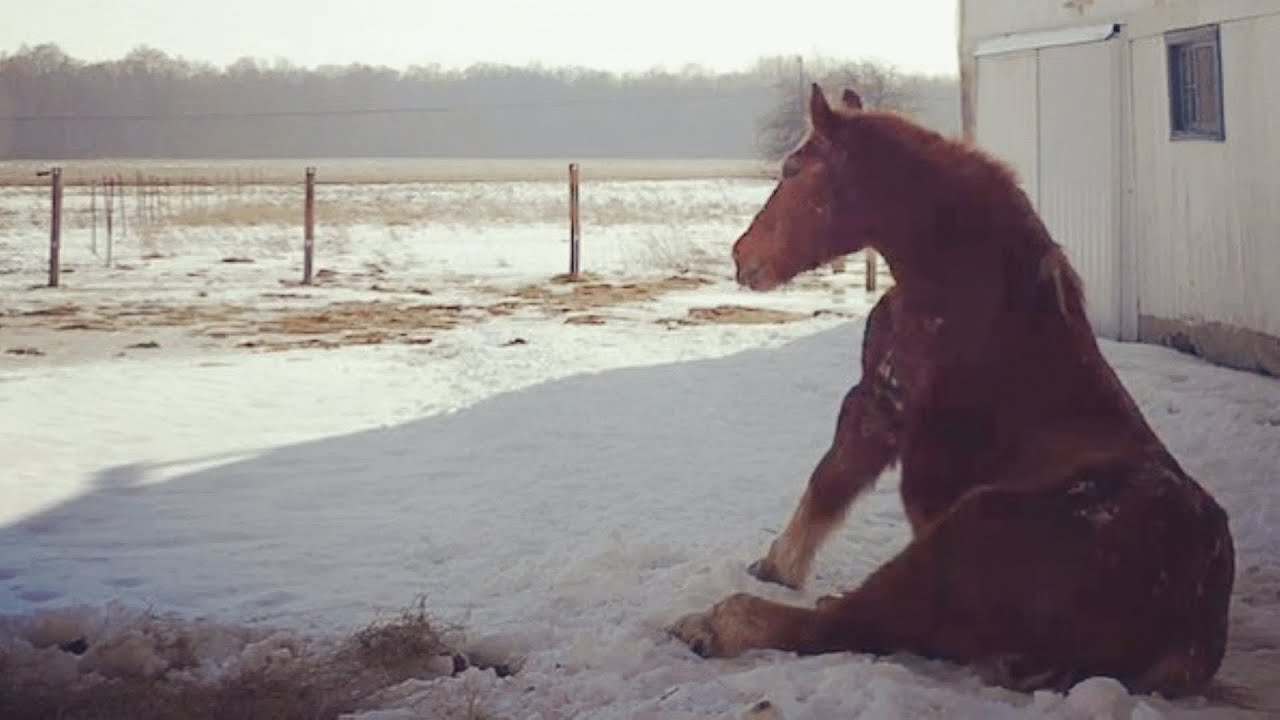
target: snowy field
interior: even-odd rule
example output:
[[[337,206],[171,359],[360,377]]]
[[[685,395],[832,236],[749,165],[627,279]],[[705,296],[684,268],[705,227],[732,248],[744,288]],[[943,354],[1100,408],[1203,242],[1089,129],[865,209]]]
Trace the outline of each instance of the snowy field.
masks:
[[[106,268],[101,225],[94,245],[83,189],[68,188],[64,288],[43,290],[46,199],[40,187],[0,187],[0,672],[28,665],[65,673],[217,676],[281,661],[424,599],[433,618],[458,627],[465,652],[517,670],[511,676],[473,667],[453,677],[406,682],[381,695],[361,718],[738,718],[764,698],[782,718],[1228,718],[1262,716],[1220,703],[1130,696],[1104,679],[1087,680],[1067,694],[1022,695],[984,686],[966,669],[914,659],[756,652],[732,661],[700,660],[663,631],[672,620],[740,589],[799,604],[853,584],[902,546],[909,536],[891,475],[861,503],[816,564],[816,578],[804,593],[759,584],[744,572],[782,525],[831,435],[838,402],[856,376],[862,318],[871,305],[857,261],[842,275],[823,268],[772,294],[751,294],[732,285],[728,248],[771,188],[764,180],[599,178],[582,186],[584,283],[553,280],[567,265],[565,185],[548,179],[322,186],[317,237],[318,285],[301,288],[300,186],[217,189],[128,226]],[[1107,342],[1103,349],[1173,452],[1230,511],[1239,555],[1231,640],[1221,678],[1280,708],[1280,381],[1218,368],[1165,349]],[[80,657],[56,647],[81,637],[90,650]]]

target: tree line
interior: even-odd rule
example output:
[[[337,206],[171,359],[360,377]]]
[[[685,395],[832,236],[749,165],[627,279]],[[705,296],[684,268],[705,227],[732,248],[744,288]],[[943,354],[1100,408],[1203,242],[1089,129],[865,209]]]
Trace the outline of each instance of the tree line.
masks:
[[[588,69],[480,64],[463,69],[423,66],[401,70],[359,64],[311,68],[247,58],[223,67],[176,58],[152,47],[139,47],[119,60],[91,63],[72,58],[55,45],[43,44],[0,56],[0,158],[170,157],[174,158],[271,157],[776,157],[804,120],[795,95],[810,78],[860,80],[871,69],[881,70],[902,100],[883,104],[907,110],[943,132],[954,133],[958,124],[958,92],[955,79],[902,75],[872,63],[807,62],[803,68],[793,59],[765,58],[741,72],[715,73],[699,69],[620,74]],[[780,118],[789,118],[788,131],[779,133]]]

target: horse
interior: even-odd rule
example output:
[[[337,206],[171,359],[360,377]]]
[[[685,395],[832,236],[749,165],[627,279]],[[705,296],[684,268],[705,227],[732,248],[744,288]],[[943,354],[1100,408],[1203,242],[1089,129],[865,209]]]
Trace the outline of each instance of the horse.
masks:
[[[907,546],[854,587],[802,608],[741,592],[679,620],[668,630],[703,657],[732,657],[759,647],[809,654],[849,651],[882,655],[905,653],[969,666],[988,682],[1023,691],[1068,688],[1090,676],[1110,676],[1134,692],[1179,697],[1203,692],[1219,669],[1225,650],[1236,555],[1226,512],[1173,458],[1102,355],[1086,313],[1082,282],[1007,166],[967,142],[942,136],[898,114],[867,109],[852,89],[834,106],[813,83],[808,104],[809,133],[783,161],[776,187],[731,250],[738,284],[766,292],[837,257],[871,247],[885,259],[895,280],[866,317],[859,379],[840,404],[833,442],[817,464],[786,526],[748,572],[761,580],[801,589],[820,545],[841,525],[852,503],[895,463],[900,467],[900,496],[912,535]]]

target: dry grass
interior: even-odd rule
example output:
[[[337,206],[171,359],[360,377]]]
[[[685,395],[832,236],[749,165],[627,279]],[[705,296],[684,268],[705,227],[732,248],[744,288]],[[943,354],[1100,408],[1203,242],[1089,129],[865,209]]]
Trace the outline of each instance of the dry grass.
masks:
[[[155,332],[178,329],[206,344],[217,343],[233,348],[267,351],[386,344],[423,345],[432,343],[435,335],[457,327],[528,310],[572,324],[599,325],[609,320],[597,311],[614,306],[651,301],[670,292],[697,288],[712,281],[697,275],[677,275],[613,284],[586,273],[576,281],[560,276],[548,282],[515,288],[481,287],[476,289],[491,297],[471,305],[409,301],[408,297],[430,295],[430,290],[418,287],[383,287],[377,267],[366,273],[338,273],[322,270],[316,274],[317,286],[350,286],[354,284],[385,293],[385,300],[350,301],[316,304],[317,294],[295,291],[262,293],[263,298],[281,302],[281,306],[267,308],[212,302],[200,304],[172,304],[152,301],[84,304],[60,303],[30,310],[0,310],[6,329],[13,331],[13,344],[2,348],[6,355],[40,355],[43,351],[38,341],[44,331],[110,333],[119,350],[157,349]],[[681,323],[712,322],[702,317]],[[304,306],[289,306],[294,300],[306,302]]]
[[[366,224],[395,228],[432,224],[467,227],[501,225],[558,224],[566,222],[567,200],[558,191],[519,193],[510,186],[482,183],[470,185],[428,185],[400,186],[380,192],[366,187],[360,191],[323,194],[316,201],[316,224],[333,228]],[[619,225],[662,223],[672,239],[660,241],[671,248],[657,248],[665,255],[687,256],[688,249],[674,237],[681,227],[718,219],[747,220],[756,209],[755,204],[714,197],[691,196],[687,197],[641,193],[629,198],[591,196],[589,187],[584,187],[581,215],[585,228],[605,228]],[[302,202],[294,193],[271,187],[263,196],[220,195],[202,199],[200,203],[177,207],[135,227],[153,228],[153,232],[176,227],[215,227],[300,226],[303,219]],[[87,227],[88,217],[76,217],[77,224]]]
[[[640,245],[630,251],[629,264],[641,267],[649,267],[670,273],[683,274],[698,272],[705,272],[722,262],[722,258],[712,254],[709,250],[678,234],[678,230],[674,228],[663,233],[651,232]]]
[[[379,200],[367,201],[347,197],[329,198],[317,204],[316,220],[319,225],[342,226],[373,224],[393,227],[403,227],[428,223],[439,223],[456,225],[542,222],[563,215],[563,204],[533,201],[517,204],[485,203],[485,207],[477,207],[475,201],[443,204],[426,199],[420,202]],[[218,200],[206,206],[181,210],[160,220],[159,224],[172,227],[249,227],[275,225],[300,226],[302,222],[302,207],[298,202],[274,202],[230,197]]]
[[[650,301],[668,292],[692,289],[710,283],[708,279],[696,276],[672,275],[664,278],[616,284],[594,281],[588,275],[576,284],[563,279],[559,283],[569,289],[565,290],[543,285],[528,285],[506,294],[519,300],[507,301],[503,307],[512,309],[523,307],[539,309],[550,315],[582,312],[629,303]],[[501,293],[501,290],[491,288],[491,292]]]
[[[285,311],[255,325],[259,333],[315,335],[350,331],[358,329],[376,330],[387,337],[399,337],[426,330],[445,330],[455,327],[466,319],[468,308],[455,304],[433,304],[411,305],[370,301],[334,303],[317,309]]]
[[[405,305],[381,302],[346,302],[333,304],[317,309],[279,312],[265,321],[244,323],[206,332],[209,336],[254,335],[258,337],[238,343],[238,347],[277,350],[305,348],[334,348],[343,346],[380,344],[393,342],[412,345],[423,345],[432,342],[430,331],[448,330],[462,323],[478,321],[483,315],[479,310],[460,305]]]
[[[164,219],[163,224],[193,227],[279,225],[297,225],[301,223],[301,208],[299,204],[288,204],[255,200],[225,199],[202,207],[192,207],[180,210]]]
[[[200,662],[193,656],[176,663],[160,675],[90,672],[65,673],[36,665],[21,666],[0,649],[0,717],[12,720],[164,720],[181,718],[185,720],[328,720],[375,704],[381,691],[409,680],[440,680],[467,668],[468,660],[452,643],[450,633],[442,630],[429,618],[422,600],[390,620],[375,622],[328,649],[299,652],[287,657],[275,657],[260,667],[232,671],[215,681],[202,681],[190,670]],[[483,698],[474,692],[459,700],[449,701],[447,695],[440,692],[441,700],[422,713],[422,718],[472,720],[484,719]],[[66,654],[54,653],[56,661],[66,659]]]
[[[670,325],[696,325],[729,324],[753,325],[770,324],[782,324],[811,318],[814,314],[809,314],[762,308],[733,305],[719,305],[712,307],[690,308],[685,318],[658,321]]]

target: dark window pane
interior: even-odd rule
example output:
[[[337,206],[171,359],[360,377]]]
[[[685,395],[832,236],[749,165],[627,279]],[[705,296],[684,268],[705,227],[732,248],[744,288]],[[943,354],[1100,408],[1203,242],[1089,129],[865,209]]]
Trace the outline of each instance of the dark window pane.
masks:
[[[1172,33],[1168,35],[1168,62],[1171,127],[1176,136],[1223,139],[1223,118],[1221,97],[1218,35],[1216,26]]]

